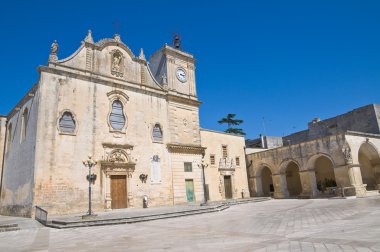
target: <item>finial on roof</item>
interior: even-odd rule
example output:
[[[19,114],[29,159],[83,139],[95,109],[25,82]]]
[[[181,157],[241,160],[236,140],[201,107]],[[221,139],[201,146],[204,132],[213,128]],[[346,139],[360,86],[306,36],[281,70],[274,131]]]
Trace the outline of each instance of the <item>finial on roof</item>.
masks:
[[[142,49],[141,47],[139,57],[137,57],[141,60],[145,60],[146,62],[146,58],[145,55],[143,51],[143,47]]]
[[[122,41],[121,40],[121,38],[119,34],[115,34],[114,36],[114,40],[118,42]]]
[[[89,28],[87,35],[88,36],[86,36],[84,41],[90,43],[94,43],[94,41],[92,37],[92,32]]]
[[[58,44],[56,40],[55,39],[51,46],[49,58],[49,62],[56,62],[58,60],[57,53],[59,48]]]
[[[176,33],[172,33],[173,35],[173,44],[176,49],[180,49],[181,47],[181,37],[180,35]]]

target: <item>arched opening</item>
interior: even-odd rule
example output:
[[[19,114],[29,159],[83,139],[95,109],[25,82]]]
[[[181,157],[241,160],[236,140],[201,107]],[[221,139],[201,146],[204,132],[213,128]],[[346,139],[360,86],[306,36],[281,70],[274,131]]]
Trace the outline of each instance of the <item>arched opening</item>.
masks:
[[[286,177],[287,187],[289,194],[290,197],[296,197],[300,195],[302,191],[301,180],[300,181],[299,169],[298,165],[294,162],[290,162],[287,166],[285,170]]]
[[[272,176],[272,172],[271,171],[268,167],[264,167],[262,170],[261,175],[262,188],[263,196],[269,197],[274,191]]]
[[[364,143],[360,148],[358,154],[360,167],[363,183],[367,185],[366,189],[369,190],[377,190],[379,189],[377,185],[380,184],[380,173],[379,175],[380,167],[380,159],[379,155],[377,151],[373,146],[368,143]]]
[[[332,192],[330,190],[331,187],[335,187],[337,186],[333,167],[334,167],[332,161],[328,158],[324,156],[319,156],[315,161],[314,166],[317,185],[318,190],[323,194]]]

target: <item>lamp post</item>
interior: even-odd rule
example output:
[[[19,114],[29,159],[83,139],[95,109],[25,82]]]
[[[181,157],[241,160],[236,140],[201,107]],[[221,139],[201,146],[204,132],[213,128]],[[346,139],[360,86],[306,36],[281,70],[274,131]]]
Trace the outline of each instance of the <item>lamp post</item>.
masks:
[[[198,164],[198,167],[202,169],[203,180],[203,184],[204,198],[204,204],[208,203],[207,202],[206,188],[205,177],[205,171],[204,171],[208,166],[208,165],[205,161],[203,156],[200,164]]]
[[[84,166],[89,168],[89,174],[87,175],[87,179],[89,182],[89,209],[87,215],[84,216],[94,216],[92,211],[91,208],[91,183],[93,183],[96,179],[96,174],[91,174],[91,168],[97,164],[98,163],[94,160],[93,160],[91,155],[89,155],[87,160],[83,160],[82,162]]]

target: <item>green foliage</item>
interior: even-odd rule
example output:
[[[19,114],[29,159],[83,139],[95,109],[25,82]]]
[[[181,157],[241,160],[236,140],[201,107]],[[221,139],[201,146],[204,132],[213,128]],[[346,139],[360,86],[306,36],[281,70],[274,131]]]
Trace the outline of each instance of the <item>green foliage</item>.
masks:
[[[228,126],[228,128],[224,131],[227,133],[229,133],[239,135],[246,135],[241,128],[235,128],[230,126],[235,125],[239,125],[243,123],[245,121],[238,119],[234,119],[236,115],[237,114],[227,114],[227,117],[223,118],[217,122],[220,124],[225,124],[225,122]]]

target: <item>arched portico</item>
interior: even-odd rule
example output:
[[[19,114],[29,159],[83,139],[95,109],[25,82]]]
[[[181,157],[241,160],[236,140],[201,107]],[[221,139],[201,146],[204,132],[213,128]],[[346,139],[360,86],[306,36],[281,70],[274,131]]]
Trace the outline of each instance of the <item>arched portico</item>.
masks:
[[[299,166],[296,162],[292,161],[287,164],[287,165],[285,169],[286,181],[287,185],[287,189],[289,193],[289,197],[297,197],[301,194],[302,190],[302,188],[300,176],[299,172],[300,170]]]
[[[369,142],[364,142],[360,147],[358,153],[358,160],[360,165],[360,169],[363,183],[364,185],[365,183],[367,191],[374,190],[380,190],[380,156],[376,148]]]
[[[272,172],[268,165],[261,165],[256,174],[256,196],[262,196],[269,197],[274,191],[273,181],[272,176]]]

